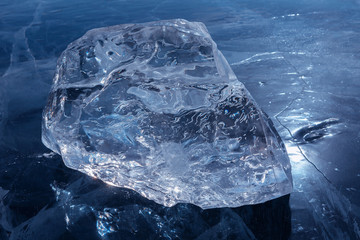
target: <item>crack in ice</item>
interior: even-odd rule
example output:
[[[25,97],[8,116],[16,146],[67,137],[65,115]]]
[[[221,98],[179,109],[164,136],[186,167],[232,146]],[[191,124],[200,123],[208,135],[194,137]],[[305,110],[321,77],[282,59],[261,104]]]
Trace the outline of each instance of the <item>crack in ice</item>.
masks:
[[[301,148],[298,143],[295,142],[295,138],[292,133],[290,129],[284,124],[280,121],[279,116],[291,107],[294,102],[298,99],[301,99],[301,95],[305,92],[306,86],[309,86],[309,83],[305,81],[305,79],[301,77],[299,77],[302,81],[304,85],[303,85],[301,89],[298,93],[282,110],[276,114],[274,116],[280,125],[286,129],[294,143],[297,147],[301,154],[307,162],[311,164],[329,183],[333,185],[329,178],[316,166],[316,164],[311,161],[305,154]],[[283,55],[283,57],[284,61],[288,63],[294,70],[297,74],[299,76],[301,76],[301,74],[297,68]]]

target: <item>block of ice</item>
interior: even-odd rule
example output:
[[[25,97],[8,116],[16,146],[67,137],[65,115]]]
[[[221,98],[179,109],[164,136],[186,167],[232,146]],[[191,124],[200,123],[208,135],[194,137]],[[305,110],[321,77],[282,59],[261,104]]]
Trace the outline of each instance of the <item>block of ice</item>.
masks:
[[[172,206],[178,202],[192,203],[203,208],[232,207],[263,202],[290,193],[292,189],[292,180],[289,160],[283,144],[269,118],[262,112],[243,85],[236,77],[202,23],[178,19],[138,24],[128,24],[91,30],[82,37],[70,44],[60,57],[47,105],[44,110],[42,140],[47,147],[60,154],[68,167],[75,169],[114,185],[132,189],[144,196],[166,206]]]

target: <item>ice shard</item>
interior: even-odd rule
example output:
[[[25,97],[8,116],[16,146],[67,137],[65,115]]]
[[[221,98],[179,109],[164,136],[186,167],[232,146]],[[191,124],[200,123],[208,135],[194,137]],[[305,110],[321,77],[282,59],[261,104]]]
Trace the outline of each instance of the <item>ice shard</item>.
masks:
[[[260,203],[290,193],[292,189],[291,167],[285,148],[271,121],[255,102],[242,83],[238,81],[226,60],[202,23],[177,19],[139,24],[127,24],[91,30],[82,37],[69,45],[59,58],[52,88],[43,115],[42,141],[47,147],[60,154],[67,166],[114,185],[132,189],[149,199],[166,206],[172,206],[177,203],[192,203],[203,208],[236,207],[243,205]]]

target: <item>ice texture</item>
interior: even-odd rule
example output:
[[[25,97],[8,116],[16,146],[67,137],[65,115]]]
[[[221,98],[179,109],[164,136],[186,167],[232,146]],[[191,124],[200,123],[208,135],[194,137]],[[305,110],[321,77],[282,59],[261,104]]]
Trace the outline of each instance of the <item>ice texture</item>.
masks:
[[[212,39],[203,23],[178,19],[138,24],[127,24],[90,30],[84,36],[70,44],[59,58],[52,88],[43,115],[42,141],[47,147],[61,155],[66,165],[110,184],[132,189],[149,199],[166,206],[172,206],[178,203],[192,203],[202,208],[237,207],[243,205],[260,203],[290,193],[292,189],[291,167],[285,148],[270,119],[258,106],[242,83],[238,81],[226,60]]]

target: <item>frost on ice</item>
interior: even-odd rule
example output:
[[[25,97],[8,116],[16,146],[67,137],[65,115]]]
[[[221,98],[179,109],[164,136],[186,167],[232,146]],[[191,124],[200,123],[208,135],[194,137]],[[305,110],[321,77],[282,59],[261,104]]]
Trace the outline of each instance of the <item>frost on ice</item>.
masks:
[[[66,165],[110,184],[132,189],[149,199],[166,206],[172,206],[177,203],[191,203],[204,208],[232,207],[263,202],[290,193],[292,189],[291,169],[285,148],[271,121],[257,105],[243,85],[239,82],[225,59],[210,36],[204,24],[179,19],[139,24],[128,24],[91,30],[82,37],[69,45],[59,58],[57,68],[48,102],[43,114],[43,141],[46,146],[61,155]]]

